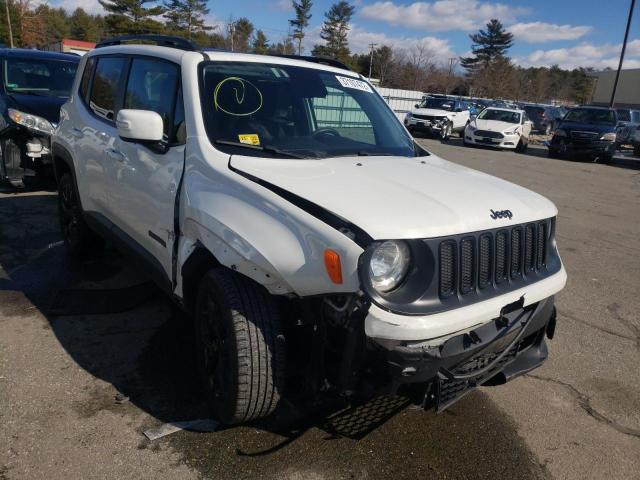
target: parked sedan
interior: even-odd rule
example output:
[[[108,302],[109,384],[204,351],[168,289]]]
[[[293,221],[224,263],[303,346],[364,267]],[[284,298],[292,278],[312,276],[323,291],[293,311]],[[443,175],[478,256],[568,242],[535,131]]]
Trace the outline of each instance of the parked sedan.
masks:
[[[548,153],[550,157],[579,156],[598,159],[604,162],[610,162],[615,151],[617,115],[615,111],[609,108],[601,107],[577,107],[569,111],[558,125],[551,140]]]
[[[529,143],[529,138],[532,124],[523,110],[491,107],[485,109],[471,122],[467,125],[464,135],[464,144],[468,146],[471,145],[481,145],[515,150],[521,152],[525,151]]]

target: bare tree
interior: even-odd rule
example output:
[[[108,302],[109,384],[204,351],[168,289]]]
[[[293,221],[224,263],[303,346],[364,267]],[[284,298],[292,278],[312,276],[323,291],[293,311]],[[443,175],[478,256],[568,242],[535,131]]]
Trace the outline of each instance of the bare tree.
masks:
[[[409,49],[406,54],[407,63],[410,68],[411,77],[413,90],[422,90],[427,71],[433,66],[433,60],[436,54],[429,47],[425,41],[421,41]]]

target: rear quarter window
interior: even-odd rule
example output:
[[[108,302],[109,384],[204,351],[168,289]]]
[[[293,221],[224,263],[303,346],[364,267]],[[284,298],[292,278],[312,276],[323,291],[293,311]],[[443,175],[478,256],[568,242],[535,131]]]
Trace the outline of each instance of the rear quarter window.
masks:
[[[87,60],[83,73],[80,85],[79,92],[80,97],[86,102],[88,102],[88,96],[90,83],[92,78],[95,66],[95,57],[92,57]]]

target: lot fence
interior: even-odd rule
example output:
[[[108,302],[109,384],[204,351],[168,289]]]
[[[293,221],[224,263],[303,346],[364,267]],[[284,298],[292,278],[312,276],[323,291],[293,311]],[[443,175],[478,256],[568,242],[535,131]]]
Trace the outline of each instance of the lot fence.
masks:
[[[335,89],[330,89],[325,98],[315,98],[313,104],[319,128],[358,128],[370,126],[369,120],[353,98]],[[380,94],[390,106],[399,119],[403,120],[406,113],[412,109],[416,103],[421,102],[424,92],[385,88],[376,88]]]

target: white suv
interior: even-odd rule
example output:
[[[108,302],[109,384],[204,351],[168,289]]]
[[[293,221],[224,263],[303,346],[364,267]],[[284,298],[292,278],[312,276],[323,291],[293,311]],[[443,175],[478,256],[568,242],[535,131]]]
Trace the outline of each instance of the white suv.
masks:
[[[202,51],[183,39],[144,36],[160,45],[125,45],[121,38],[102,43],[82,59],[70,100],[63,107],[53,142],[62,229],[66,245],[76,253],[94,247],[98,233],[132,256],[173,299],[194,317],[200,371],[216,416],[225,423],[240,423],[270,414],[283,396],[310,402],[337,395],[349,400],[383,391],[404,392],[422,404],[442,410],[479,384],[501,383],[540,365],[547,356],[545,336],[552,337],[555,324],[554,294],[562,289],[567,278],[554,242],[556,207],[548,200],[519,186],[440,159],[420,148],[368,81],[333,61]]]
[[[404,123],[407,128],[412,134],[416,132],[425,132],[437,136],[442,140],[448,140],[454,131],[463,137],[465,127],[470,121],[470,116],[469,105],[463,101],[445,96],[426,96],[421,103],[415,105],[415,108],[406,114]]]

